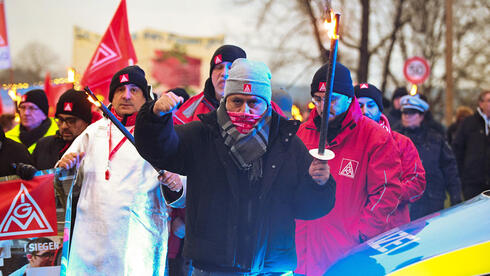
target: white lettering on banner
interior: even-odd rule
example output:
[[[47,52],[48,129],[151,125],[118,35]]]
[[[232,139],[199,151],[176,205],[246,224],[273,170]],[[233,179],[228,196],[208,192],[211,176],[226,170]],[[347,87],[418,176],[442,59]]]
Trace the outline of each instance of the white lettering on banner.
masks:
[[[389,233],[385,236],[384,236],[377,240],[368,242],[368,245],[381,253],[387,254],[419,240],[420,238],[400,230],[393,233]]]
[[[47,220],[44,214],[39,206],[29,193],[26,187],[22,183],[18,193],[14,198],[6,215],[2,220],[0,227],[0,237],[19,235],[25,234],[48,233],[53,232],[53,229]],[[14,223],[23,230],[20,231],[9,231],[11,224]],[[31,227],[32,221],[36,221],[38,225],[37,227]]]
[[[110,28],[110,37],[112,40],[113,47],[115,47],[115,49],[113,49],[109,46],[103,42],[101,42],[99,46],[96,51],[97,51],[91,65],[90,66],[90,71],[92,71],[96,70],[100,67],[112,62],[120,59],[121,57],[120,49],[116,40],[113,33],[112,28]]]
[[[0,46],[4,46],[6,44],[4,39],[2,35],[0,33]]]
[[[359,162],[357,161],[343,158],[341,164],[340,168],[339,175],[345,176],[350,178],[354,178],[358,167]]]
[[[43,243],[35,243],[29,244],[29,250],[30,252],[35,251],[54,250],[56,250],[60,247],[58,242],[47,242]]]

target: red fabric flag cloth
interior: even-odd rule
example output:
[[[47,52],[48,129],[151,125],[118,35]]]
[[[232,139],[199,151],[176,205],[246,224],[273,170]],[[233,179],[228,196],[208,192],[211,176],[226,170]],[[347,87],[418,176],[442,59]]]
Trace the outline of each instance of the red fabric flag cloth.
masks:
[[[0,218],[0,240],[6,240],[57,235],[57,223],[53,184],[54,174],[50,174],[36,177],[31,180],[25,180],[19,179],[0,182]]]
[[[103,95],[105,103],[108,103],[109,88],[112,77],[116,72],[125,67],[136,63],[137,59],[129,31],[127,16],[126,0],[122,0],[109,26],[86,69],[81,82],[82,86],[89,86],[96,95]]]
[[[192,86],[190,85],[199,86],[200,84],[200,76],[201,60],[197,58],[193,58],[181,53],[175,53],[157,50],[155,52],[155,58],[152,59],[153,68],[151,73],[153,78],[159,83],[164,85],[168,88]]]

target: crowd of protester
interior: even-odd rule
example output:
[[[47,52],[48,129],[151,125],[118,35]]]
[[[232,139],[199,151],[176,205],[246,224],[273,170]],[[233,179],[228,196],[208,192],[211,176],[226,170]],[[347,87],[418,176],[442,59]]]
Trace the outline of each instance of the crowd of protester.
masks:
[[[16,105],[21,123],[13,127],[11,115],[3,115],[0,136],[0,176],[17,174],[23,178],[32,178],[34,171],[59,167],[79,174],[78,191],[73,198],[72,246],[68,271],[85,274],[124,274],[213,275],[236,275],[250,273],[277,275],[290,271],[298,275],[323,275],[331,265],[355,246],[385,231],[442,209],[447,197],[451,206],[469,199],[490,188],[490,90],[480,94],[474,111],[467,107],[458,108],[455,121],[447,130],[433,118],[429,102],[422,94],[410,95],[403,86],[393,92],[390,109],[383,107],[383,92],[370,82],[353,85],[349,69],[340,63],[336,63],[330,108],[323,105],[327,93],[326,76],[328,64],[321,66],[312,77],[310,91],[314,106],[303,123],[291,119],[291,98],[285,90],[271,90],[271,73],[265,64],[247,59],[246,51],[234,45],[223,45],[211,56],[209,73],[203,91],[191,97],[181,88],[173,88],[156,96],[151,94],[144,71],[138,66],[123,67],[112,77],[109,94],[110,109],[122,125],[135,136],[136,146],[131,145],[108,118],[100,116],[83,91],[68,90],[57,100],[55,118],[48,117],[48,101],[44,91],[38,89],[27,92]],[[307,150],[318,148],[323,114],[328,111],[328,130],[326,145],[336,156],[329,162],[311,157]],[[105,245],[95,252],[92,243]]]

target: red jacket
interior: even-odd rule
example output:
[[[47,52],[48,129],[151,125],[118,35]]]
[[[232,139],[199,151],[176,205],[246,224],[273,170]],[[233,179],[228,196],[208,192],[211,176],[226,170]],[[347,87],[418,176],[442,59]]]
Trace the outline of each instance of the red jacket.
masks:
[[[330,171],[337,184],[335,207],[329,214],[319,219],[311,221],[296,220],[296,244],[298,259],[298,266],[295,272],[305,275],[321,275],[338,259],[350,249],[364,240],[388,230],[390,216],[397,207],[401,193],[400,176],[401,167],[399,154],[394,141],[388,133],[372,120],[362,115],[357,99],[354,98],[341,125],[341,131],[331,142],[329,147],[335,154],[335,158],[329,161]],[[317,116],[316,109],[312,109],[309,120],[302,124],[297,134],[309,149],[318,148],[319,136],[319,131],[312,120]]]
[[[413,203],[421,197],[424,192],[426,184],[425,176],[425,172],[417,150],[411,139],[397,132],[391,130],[388,119],[382,113],[380,121],[380,125],[387,130],[391,134],[399,149],[402,168],[401,182],[402,186],[402,191],[399,205],[395,212],[392,215],[390,219],[390,229],[410,222],[409,203]]]
[[[191,122],[192,121],[199,121],[198,115],[208,113],[216,109],[216,108],[209,100],[205,98],[204,92],[202,92],[192,97],[188,100],[174,113],[173,118],[175,125],[179,125]],[[276,103],[272,102],[271,101],[271,105],[274,110],[282,116],[284,117],[284,114],[280,108]]]

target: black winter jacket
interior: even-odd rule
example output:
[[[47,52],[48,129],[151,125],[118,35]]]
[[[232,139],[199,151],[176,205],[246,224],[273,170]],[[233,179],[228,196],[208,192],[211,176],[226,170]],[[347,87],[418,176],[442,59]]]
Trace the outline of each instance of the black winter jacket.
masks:
[[[281,272],[294,270],[296,263],[295,240],[295,219],[315,219],[324,216],[333,208],[335,199],[335,181],[331,177],[325,186],[318,186],[307,173],[312,159],[304,145],[295,134],[299,125],[297,121],[287,121],[273,111],[268,149],[263,158],[263,176],[258,186],[250,185],[247,176],[236,167],[220,134],[215,111],[198,116],[202,120],[179,126],[174,126],[170,115],[159,117],[153,114],[153,103],[147,103],[141,109],[138,115],[135,130],[135,138],[138,152],[154,166],[187,176],[186,213],[186,235],[184,247],[184,256],[192,260],[196,267],[210,271],[223,271],[248,273],[269,272]]]
[[[426,189],[422,199],[429,199],[435,201],[444,201],[446,189],[449,193],[452,205],[462,201],[461,196],[461,185],[458,173],[457,164],[453,152],[443,136],[432,128],[423,126],[415,129],[403,128],[398,130],[400,133],[409,137],[415,145],[417,149],[426,172]]]
[[[34,150],[32,155],[35,166],[40,170],[43,170],[53,168],[56,163],[62,156],[67,149],[69,145],[62,139],[58,131],[55,135],[47,136],[42,138],[37,142],[37,146]]]
[[[473,197],[485,190],[490,188],[490,135],[485,135],[485,121],[476,110],[475,114],[465,119],[461,124],[457,132],[453,142],[453,146],[458,164],[463,185],[463,189],[466,199]]]
[[[0,177],[5,176],[11,175],[15,175],[16,171],[12,165],[12,163],[19,163],[32,164],[31,157],[26,147],[22,144],[18,143],[13,140],[6,138],[4,133],[2,129],[0,129]]]

